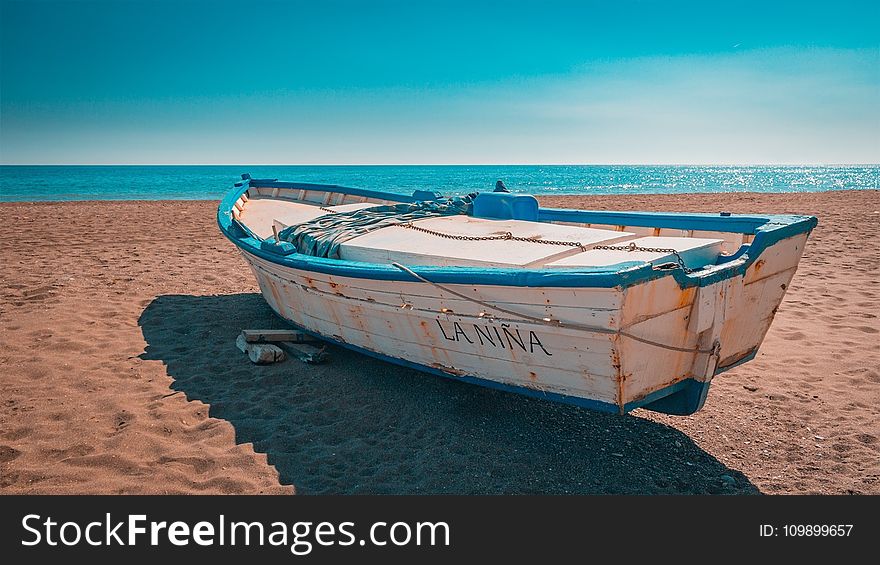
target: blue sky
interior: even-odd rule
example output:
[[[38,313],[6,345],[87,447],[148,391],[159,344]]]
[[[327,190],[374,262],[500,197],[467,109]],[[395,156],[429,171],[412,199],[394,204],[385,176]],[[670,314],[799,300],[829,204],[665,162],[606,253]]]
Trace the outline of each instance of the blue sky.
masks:
[[[319,164],[346,163],[880,163],[880,3],[876,2],[464,2],[186,2],[0,1],[0,161],[7,163]]]

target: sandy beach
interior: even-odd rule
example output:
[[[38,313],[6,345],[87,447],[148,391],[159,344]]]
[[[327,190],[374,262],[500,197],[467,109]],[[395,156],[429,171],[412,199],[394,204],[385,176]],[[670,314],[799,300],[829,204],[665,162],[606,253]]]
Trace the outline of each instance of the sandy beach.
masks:
[[[542,205],[602,209],[803,213],[819,217],[798,271],[756,360],[717,377],[703,411],[684,418],[638,410],[626,417],[597,413],[463,384],[397,367],[333,347],[329,363],[312,367],[291,359],[274,366],[255,366],[233,346],[241,328],[285,327],[261,299],[249,268],[215,226],[216,201],[3,203],[0,246],[0,493],[555,493],[880,494],[880,251],[862,231],[880,226],[880,191],[843,191],[825,193],[542,197]]]

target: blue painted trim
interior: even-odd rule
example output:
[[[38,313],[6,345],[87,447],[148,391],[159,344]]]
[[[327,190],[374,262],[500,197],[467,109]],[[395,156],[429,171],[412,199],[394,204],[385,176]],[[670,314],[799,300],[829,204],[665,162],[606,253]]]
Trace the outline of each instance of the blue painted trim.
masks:
[[[264,240],[261,244],[261,250],[283,256],[287,256],[296,253],[296,249],[294,245],[286,241],[276,242],[273,237],[272,240]]]
[[[539,221],[558,221],[613,225],[621,225],[645,227],[655,227],[675,229],[740,233],[754,234],[759,227],[769,222],[772,216],[731,215],[692,213],[681,214],[657,212],[601,211],[547,208],[541,208],[539,212]]]
[[[654,391],[639,399],[627,403],[624,407],[625,412],[628,412],[634,409],[646,407],[656,401],[667,396],[672,395],[684,389],[688,386],[688,381],[693,379],[684,379],[668,386]]]
[[[637,407],[672,415],[689,415],[698,411],[703,407],[709,391],[710,382],[701,382],[694,379],[686,379],[670,386],[650,394],[642,399],[626,404],[624,411],[628,412]],[[717,368],[714,374],[716,376],[750,361],[757,355],[758,350],[757,346],[747,355],[735,362],[723,367]]]
[[[639,407],[657,412],[673,415],[690,415],[700,410],[703,406],[707,397],[711,382],[701,382],[694,379],[685,379],[670,386],[652,393],[640,400],[626,404],[625,411],[629,411],[634,408]]]
[[[726,262],[688,275],[679,269],[668,271],[656,270],[649,264],[634,262],[602,267],[559,269],[532,269],[419,266],[412,269],[427,279],[443,284],[468,284],[522,287],[564,287],[623,288],[671,275],[681,287],[706,286],[724,279],[742,275],[766,248],[783,239],[811,231],[816,226],[816,218],[807,216],[726,216],[703,214],[661,214],[645,212],[596,212],[573,210],[539,209],[539,217],[546,221],[553,220],[619,224],[625,222],[631,225],[655,225],[715,231],[734,231],[741,228],[755,232],[752,244],[743,246],[738,255]],[[417,281],[411,275],[389,265],[329,259],[293,254],[284,256],[261,249],[260,241],[232,221],[231,210],[238,197],[250,188],[272,187],[335,191],[393,201],[410,202],[413,197],[383,192],[326,185],[246,179],[225,195],[218,209],[218,224],[222,232],[239,248],[260,258],[289,268],[347,277],[389,281]]]
[[[315,184],[311,183],[287,182],[274,180],[266,180],[250,179],[251,188],[283,188],[301,190],[305,190],[328,191],[332,192],[399,202],[408,203],[417,201],[414,196],[391,193],[380,191],[334,185]]]

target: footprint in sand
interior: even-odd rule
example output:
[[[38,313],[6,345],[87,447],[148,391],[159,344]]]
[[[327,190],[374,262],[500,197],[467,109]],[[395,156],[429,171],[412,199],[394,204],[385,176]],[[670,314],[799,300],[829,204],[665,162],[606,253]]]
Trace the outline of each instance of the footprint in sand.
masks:
[[[877,437],[869,434],[860,434],[856,436],[856,439],[862,443],[869,445],[873,445],[873,444],[877,443],[878,439]]]
[[[121,431],[131,423],[135,418],[135,416],[129,412],[123,410],[115,415],[114,419],[115,427],[116,431]]]
[[[53,331],[46,329],[40,329],[32,331],[27,334],[30,338],[39,340],[46,339],[53,336]]]
[[[176,463],[192,466],[196,473],[203,474],[216,466],[215,463],[207,459],[196,457],[173,457],[163,456],[158,461],[159,464]]]
[[[71,457],[81,457],[95,453],[95,447],[85,444],[75,444],[65,449],[53,449],[48,451],[47,454],[52,458],[59,461],[67,459]]]
[[[0,437],[1,436],[9,440],[16,441],[25,437],[32,434],[34,430],[28,427],[19,428],[0,433]],[[4,404],[7,406],[12,406],[16,403],[13,400],[11,404],[8,402]]]
[[[15,449],[10,446],[4,445],[0,445],[0,463],[6,463],[18,457],[22,453]]]

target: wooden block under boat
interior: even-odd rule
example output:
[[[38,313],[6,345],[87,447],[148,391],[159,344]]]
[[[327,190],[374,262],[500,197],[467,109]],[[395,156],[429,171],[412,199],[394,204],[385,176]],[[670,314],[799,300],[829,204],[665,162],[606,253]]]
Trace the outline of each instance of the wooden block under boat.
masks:
[[[303,332],[295,330],[282,330],[268,329],[264,330],[259,329],[255,330],[242,330],[242,335],[247,343],[271,342],[296,342],[298,343],[316,341],[313,337]]]

